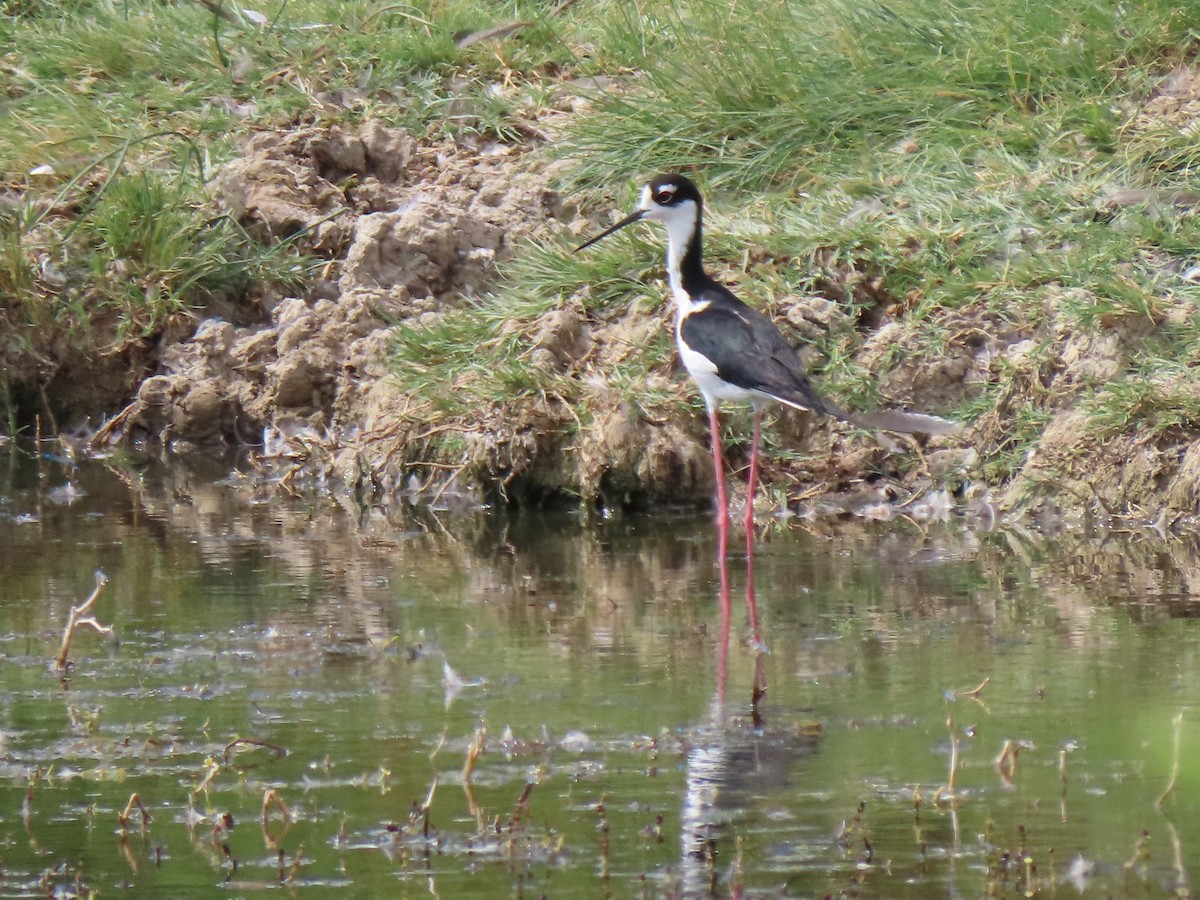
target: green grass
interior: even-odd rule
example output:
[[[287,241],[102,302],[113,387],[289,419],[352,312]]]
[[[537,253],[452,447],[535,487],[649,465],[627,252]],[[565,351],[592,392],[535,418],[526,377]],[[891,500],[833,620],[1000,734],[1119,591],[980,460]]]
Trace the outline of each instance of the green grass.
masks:
[[[1177,438],[1200,430],[1200,389],[1191,373],[1179,365],[1166,370],[1157,361],[1150,371],[1140,376],[1134,375],[1104,386],[1083,401],[1091,421],[1103,436],[1108,437],[1133,432],[1149,436],[1172,434]]]
[[[1129,88],[1131,69],[1163,65],[1165,54],[1182,58],[1190,49],[1192,17],[1170,3],[1090,2],[1061,6],[1006,0],[990,4],[950,2],[931,5],[907,1],[866,3],[838,0],[803,5],[779,1],[734,5],[714,0],[693,0],[687,3],[658,5],[623,20],[627,48],[644,74],[633,89],[605,99],[597,113],[579,124],[570,147],[581,159],[579,176],[594,185],[620,176],[685,165],[710,173],[712,184],[758,189],[768,185],[820,184],[833,174],[843,178],[849,165],[868,163],[881,149],[905,138],[933,147],[973,151],[981,143],[1023,154],[1044,145],[1047,120],[1101,148],[1113,147],[1121,120],[1111,101]]]

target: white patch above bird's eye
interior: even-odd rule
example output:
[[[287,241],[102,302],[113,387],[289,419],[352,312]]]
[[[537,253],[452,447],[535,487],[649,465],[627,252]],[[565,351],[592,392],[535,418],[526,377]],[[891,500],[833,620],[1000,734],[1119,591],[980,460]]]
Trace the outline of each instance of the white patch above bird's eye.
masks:
[[[676,191],[676,185],[666,184],[659,187],[654,198],[657,203],[662,204],[666,204],[670,202]]]

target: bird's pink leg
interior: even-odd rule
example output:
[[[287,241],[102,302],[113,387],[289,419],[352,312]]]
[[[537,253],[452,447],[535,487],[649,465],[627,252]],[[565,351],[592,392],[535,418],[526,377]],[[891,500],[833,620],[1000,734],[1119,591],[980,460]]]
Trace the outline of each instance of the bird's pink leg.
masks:
[[[729,526],[728,518],[719,516],[717,521],[718,539],[719,598],[720,608],[720,628],[717,661],[717,703],[723,707],[728,670],[728,659],[732,604],[728,568],[728,548]]]
[[[757,607],[755,572],[755,536],[752,528],[746,528],[746,603],[748,618],[752,633],[753,644],[756,652],[762,652],[764,646],[761,635]]]
[[[729,517],[723,457],[721,446],[721,436],[716,406],[714,404],[709,411],[709,415],[717,497],[717,511],[718,523],[727,528],[729,524]]]
[[[757,611],[754,566],[755,533],[754,526],[754,503],[756,491],[759,448],[762,412],[756,409],[754,419],[749,478],[745,518],[745,531],[747,562],[747,580],[746,603],[756,649],[762,647]]]
[[[748,541],[752,538],[754,527],[754,504],[756,492],[758,469],[758,461],[762,414],[761,410],[755,410],[752,439],[750,465],[747,494],[745,518],[745,526]]]

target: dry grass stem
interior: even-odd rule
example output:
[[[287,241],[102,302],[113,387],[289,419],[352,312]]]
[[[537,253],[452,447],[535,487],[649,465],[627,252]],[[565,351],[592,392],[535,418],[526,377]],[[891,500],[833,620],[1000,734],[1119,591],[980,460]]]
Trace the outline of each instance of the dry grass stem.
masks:
[[[520,825],[523,819],[528,812],[529,802],[534,786],[534,782],[529,780],[526,784],[516,803],[510,823],[510,828],[515,831]]]
[[[1183,715],[1179,713],[1172,721],[1173,729],[1173,757],[1171,771],[1167,786],[1155,802],[1155,807],[1160,809],[1167,797],[1174,792],[1176,785],[1179,771]]]
[[[207,769],[201,781],[192,792],[193,796],[201,793],[207,790],[210,785],[220,772],[222,767],[214,760],[209,759],[207,763]]]
[[[959,765],[959,742],[954,719],[952,713],[948,713],[946,723],[950,737],[951,752],[948,777],[945,787],[946,792],[953,795],[956,789],[957,773]]]
[[[976,700],[981,702],[981,695],[983,690],[990,682],[990,677],[985,677],[981,683],[972,689],[964,691],[953,691],[954,698],[963,697]]]
[[[113,630],[111,626],[105,625],[89,614],[109,579],[103,570],[97,569],[95,573],[95,588],[89,597],[80,605],[70,609],[67,625],[64,630],[60,651],[56,659],[56,667],[61,670],[67,669],[69,651],[76,628],[86,626],[103,635],[111,634]]]
[[[127,804],[123,811],[118,818],[120,824],[122,828],[127,828],[131,817],[135,809],[141,812],[142,826],[144,828],[151,823],[152,818],[138,793],[135,792],[131,795]]]
[[[1068,751],[1065,747],[1060,750],[1059,759],[1059,771],[1061,787],[1060,806],[1060,819],[1063,823],[1067,823],[1067,794],[1068,788],[1067,759]]]
[[[1006,739],[1001,752],[996,760],[996,766],[999,773],[1006,784],[1010,785],[1014,783],[1020,748],[1018,744],[1010,739]]]
[[[1123,867],[1126,872],[1132,872],[1136,867],[1145,865],[1149,858],[1149,854],[1150,834],[1148,830],[1143,830],[1134,844],[1130,859],[1123,864]]]
[[[1190,877],[1187,866],[1185,864],[1181,841],[1176,826],[1167,818],[1165,822],[1171,840],[1173,855],[1172,865],[1176,877],[1175,896],[1181,898],[1190,898],[1196,896],[1191,888]]]
[[[476,730],[471,744],[468,749],[466,759],[462,771],[462,776],[464,783],[469,783],[478,758],[485,752],[485,744],[488,731],[486,724],[481,724]]]
[[[286,882],[290,885],[294,884],[300,866],[304,856],[305,848],[305,844],[301,843],[298,848],[287,876]]]
[[[436,775],[431,784],[425,800],[420,809],[422,824],[422,833],[427,839],[430,832],[430,813],[432,805],[437,789],[439,783]]]
[[[269,788],[264,793],[261,810],[261,818],[264,828],[268,821],[270,810],[273,806],[278,808],[285,822],[293,821],[290,809],[275,788]]]

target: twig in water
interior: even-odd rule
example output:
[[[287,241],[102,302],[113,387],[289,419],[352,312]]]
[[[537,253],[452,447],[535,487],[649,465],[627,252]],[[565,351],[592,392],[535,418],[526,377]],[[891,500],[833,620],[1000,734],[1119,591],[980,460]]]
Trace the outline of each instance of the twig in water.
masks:
[[[469,783],[477,760],[485,750],[485,743],[488,730],[486,724],[481,724],[476,730],[471,744],[468,750],[462,773],[463,783]]]
[[[1173,867],[1176,877],[1176,886],[1174,895],[1181,898],[1196,896],[1192,890],[1188,870],[1184,863],[1184,856],[1180,839],[1177,830],[1172,822],[1164,814],[1164,819],[1171,840],[1173,852]]]
[[[445,744],[447,736],[447,732],[443,730],[436,745],[429,755],[432,764]]]
[[[916,843],[922,860],[927,859],[927,848],[921,821],[921,814],[922,794],[918,785],[914,792],[913,802],[914,812],[914,834]]]
[[[996,760],[996,766],[998,771],[1005,783],[1011,786],[1014,782],[1020,748],[1018,744],[1010,739],[1006,739],[1001,752]]]
[[[601,866],[601,879],[603,884],[607,886],[610,879],[610,828],[606,811],[606,803],[607,797],[602,795],[600,802],[595,806],[599,818],[598,829],[601,835],[600,844]]]
[[[427,796],[421,809],[422,817],[422,832],[424,837],[428,838],[430,830],[430,813],[435,794],[438,786],[438,778],[435,776],[432,782]]]
[[[287,876],[286,883],[290,885],[294,884],[298,870],[304,855],[305,845],[301,843],[297,851]]]
[[[954,718],[952,713],[948,711],[946,722],[950,737],[951,753],[949,771],[946,787],[946,792],[953,795],[956,789],[956,782],[959,763],[959,743],[956,731]]]
[[[525,786],[515,806],[513,815],[510,821],[510,830],[515,830],[519,827],[524,816],[528,813],[529,801],[531,795],[534,787],[534,781],[530,780]]]
[[[1161,809],[1166,798],[1175,791],[1179,768],[1183,715],[1182,711],[1172,720],[1174,735],[1172,768],[1167,786],[1155,802],[1156,809]]]
[[[207,762],[208,766],[207,770],[202,780],[192,792],[193,796],[207,790],[209,786],[221,770],[220,765],[210,758]]]
[[[71,642],[76,628],[82,626],[87,626],[104,635],[112,633],[113,627],[101,624],[95,617],[88,614],[108,581],[106,573],[98,568],[95,572],[95,587],[92,593],[80,606],[71,608],[56,663],[57,668],[63,671],[67,666]]]
[[[291,822],[292,816],[289,808],[275,788],[269,788],[264,793],[261,811],[261,817],[264,828],[267,824],[270,810],[272,806],[278,807],[282,815],[285,822]]]
[[[1068,788],[1067,761],[1068,748],[1064,747],[1060,749],[1059,760],[1059,770],[1061,786],[1060,807],[1060,819],[1062,823],[1067,823],[1067,792]]]
[[[1123,864],[1123,868],[1126,872],[1130,872],[1140,865],[1144,868],[1149,858],[1150,831],[1144,829],[1140,834],[1134,845],[1132,854],[1129,860]]]
[[[135,792],[131,796],[124,810],[119,816],[119,822],[122,828],[126,828],[135,808],[140,811],[142,818],[142,823],[143,829],[153,820],[143,802],[140,798],[139,794]]]
[[[990,682],[990,677],[985,677],[981,683],[976,687],[970,690],[964,691],[952,691],[954,697],[965,697],[979,701],[982,691]]]

